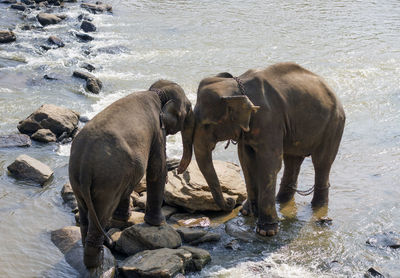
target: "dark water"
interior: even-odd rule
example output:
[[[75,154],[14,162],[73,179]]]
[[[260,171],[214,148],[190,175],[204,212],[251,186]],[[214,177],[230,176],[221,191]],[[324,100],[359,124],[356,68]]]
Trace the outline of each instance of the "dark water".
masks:
[[[70,17],[60,24],[40,30],[23,31],[20,27],[25,22],[35,23],[36,11],[23,14],[0,4],[0,29],[14,28],[18,38],[16,43],[0,45],[0,134],[14,133],[18,122],[44,103],[52,103],[70,108],[91,117],[113,101],[133,91],[147,88],[158,78],[172,79],[182,85],[194,104],[198,82],[205,76],[224,71],[239,75],[249,68],[258,68],[282,61],[294,61],[323,76],[340,97],[348,116],[342,144],[331,174],[330,204],[328,210],[312,213],[309,197],[296,196],[296,201],[280,209],[281,233],[272,239],[260,239],[252,233],[253,221],[239,217],[228,226],[236,237],[250,237],[252,242],[240,242],[241,251],[226,250],[223,245],[232,239],[226,235],[220,244],[204,246],[212,251],[214,261],[197,276],[225,277],[361,277],[370,266],[377,266],[393,277],[400,277],[399,250],[369,247],[364,242],[372,235],[389,231],[400,233],[400,34],[400,2],[396,0],[371,1],[148,1],[109,1],[114,7],[114,15],[94,15],[94,23],[98,28],[94,42],[80,43],[70,34],[80,28],[76,17],[83,12],[77,4],[67,4],[68,9],[59,11]],[[63,205],[59,192],[66,181],[69,146],[35,144],[29,149],[0,149],[0,277],[76,277],[76,272],[66,263],[58,249],[51,244],[48,232],[74,223],[73,217]],[[15,181],[6,174],[6,167],[22,152],[39,159],[55,169],[55,179],[45,188],[32,187],[24,182]],[[83,83],[70,77],[83,61],[96,65],[95,75],[104,82],[104,90],[97,96],[86,94]],[[303,189],[313,184],[313,169],[309,159],[303,163],[299,183]],[[58,35],[67,45],[63,48],[42,52],[39,47],[50,35]],[[219,143],[214,158],[238,162],[235,145],[225,150]],[[180,156],[180,140],[178,136],[169,138],[168,151],[169,156]],[[334,219],[331,226],[321,227],[313,223],[322,214]],[[43,80],[45,74],[57,75],[59,80]]]

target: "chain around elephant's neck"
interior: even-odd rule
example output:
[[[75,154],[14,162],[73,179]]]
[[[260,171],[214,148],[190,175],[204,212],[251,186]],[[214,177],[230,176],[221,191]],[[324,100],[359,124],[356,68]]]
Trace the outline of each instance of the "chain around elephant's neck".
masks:
[[[161,89],[159,89],[153,88],[155,89],[151,89],[151,91],[155,92],[158,96],[160,100],[161,104],[161,107],[163,107],[168,100],[168,96],[167,96],[166,92]]]
[[[238,84],[239,90],[242,95],[247,95],[244,93],[246,93],[243,83],[241,79],[237,77],[232,77]]]

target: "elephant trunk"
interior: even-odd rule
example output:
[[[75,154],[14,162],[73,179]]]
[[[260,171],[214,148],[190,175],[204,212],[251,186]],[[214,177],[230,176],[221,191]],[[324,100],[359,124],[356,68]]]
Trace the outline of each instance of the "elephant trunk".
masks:
[[[214,200],[219,207],[224,211],[228,211],[228,212],[232,211],[235,206],[235,201],[231,198],[224,199],[221,188],[219,180],[212,162],[212,148],[207,147],[205,144],[195,137],[194,148],[196,159],[198,165],[200,170],[205,178],[210,189]]]
[[[183,153],[178,169],[178,174],[182,173],[186,170],[190,163],[192,158],[193,140],[193,135],[195,126],[195,122],[194,115],[192,111],[193,110],[189,110],[185,120],[184,126],[181,132],[183,147]]]

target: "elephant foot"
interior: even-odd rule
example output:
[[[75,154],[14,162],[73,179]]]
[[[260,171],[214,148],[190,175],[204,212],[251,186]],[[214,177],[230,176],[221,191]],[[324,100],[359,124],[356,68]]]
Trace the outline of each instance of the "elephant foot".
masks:
[[[257,228],[256,230],[259,235],[264,236],[273,236],[277,234],[279,230],[279,228],[278,223],[257,223]]]
[[[289,190],[285,189],[287,190],[280,190],[277,196],[276,197],[276,201],[282,204],[282,203],[286,203],[293,199],[294,197],[295,191],[293,190]]]
[[[147,213],[146,213],[144,217],[144,221],[148,224],[154,226],[159,226],[165,224],[165,218],[161,212],[159,213],[154,215]]]
[[[230,212],[234,209],[236,205],[236,201],[232,198],[227,198],[226,201],[225,207],[222,209],[226,212]]]
[[[315,208],[320,208],[328,205],[328,198],[316,198],[314,197],[311,202],[312,208],[317,209]]]
[[[328,205],[329,199],[329,186],[326,186],[328,187],[322,189],[316,188],[315,189],[312,201],[311,202],[313,208],[320,208],[325,206]]]
[[[95,268],[100,267],[103,261],[104,253],[103,246],[92,246],[89,244],[87,242],[84,248],[84,263],[87,268]]]
[[[239,211],[245,216],[257,216],[257,208],[255,204],[247,199],[244,203],[242,209]]]

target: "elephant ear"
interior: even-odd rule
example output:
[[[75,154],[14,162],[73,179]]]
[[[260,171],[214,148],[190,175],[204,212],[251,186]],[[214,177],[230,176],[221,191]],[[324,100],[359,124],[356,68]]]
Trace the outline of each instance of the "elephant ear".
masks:
[[[176,106],[175,102],[173,100],[169,100],[162,108],[161,117],[161,119],[165,127],[168,134],[174,134],[179,131],[179,119],[180,113]]]
[[[223,72],[218,74],[217,73],[216,77],[227,78],[233,78],[233,75],[227,72]]]
[[[261,106],[256,106],[251,102],[247,96],[242,95],[240,96],[225,96],[221,98],[227,104],[229,116],[232,121],[237,124],[246,132],[251,131],[249,126],[252,112],[256,113]]]

